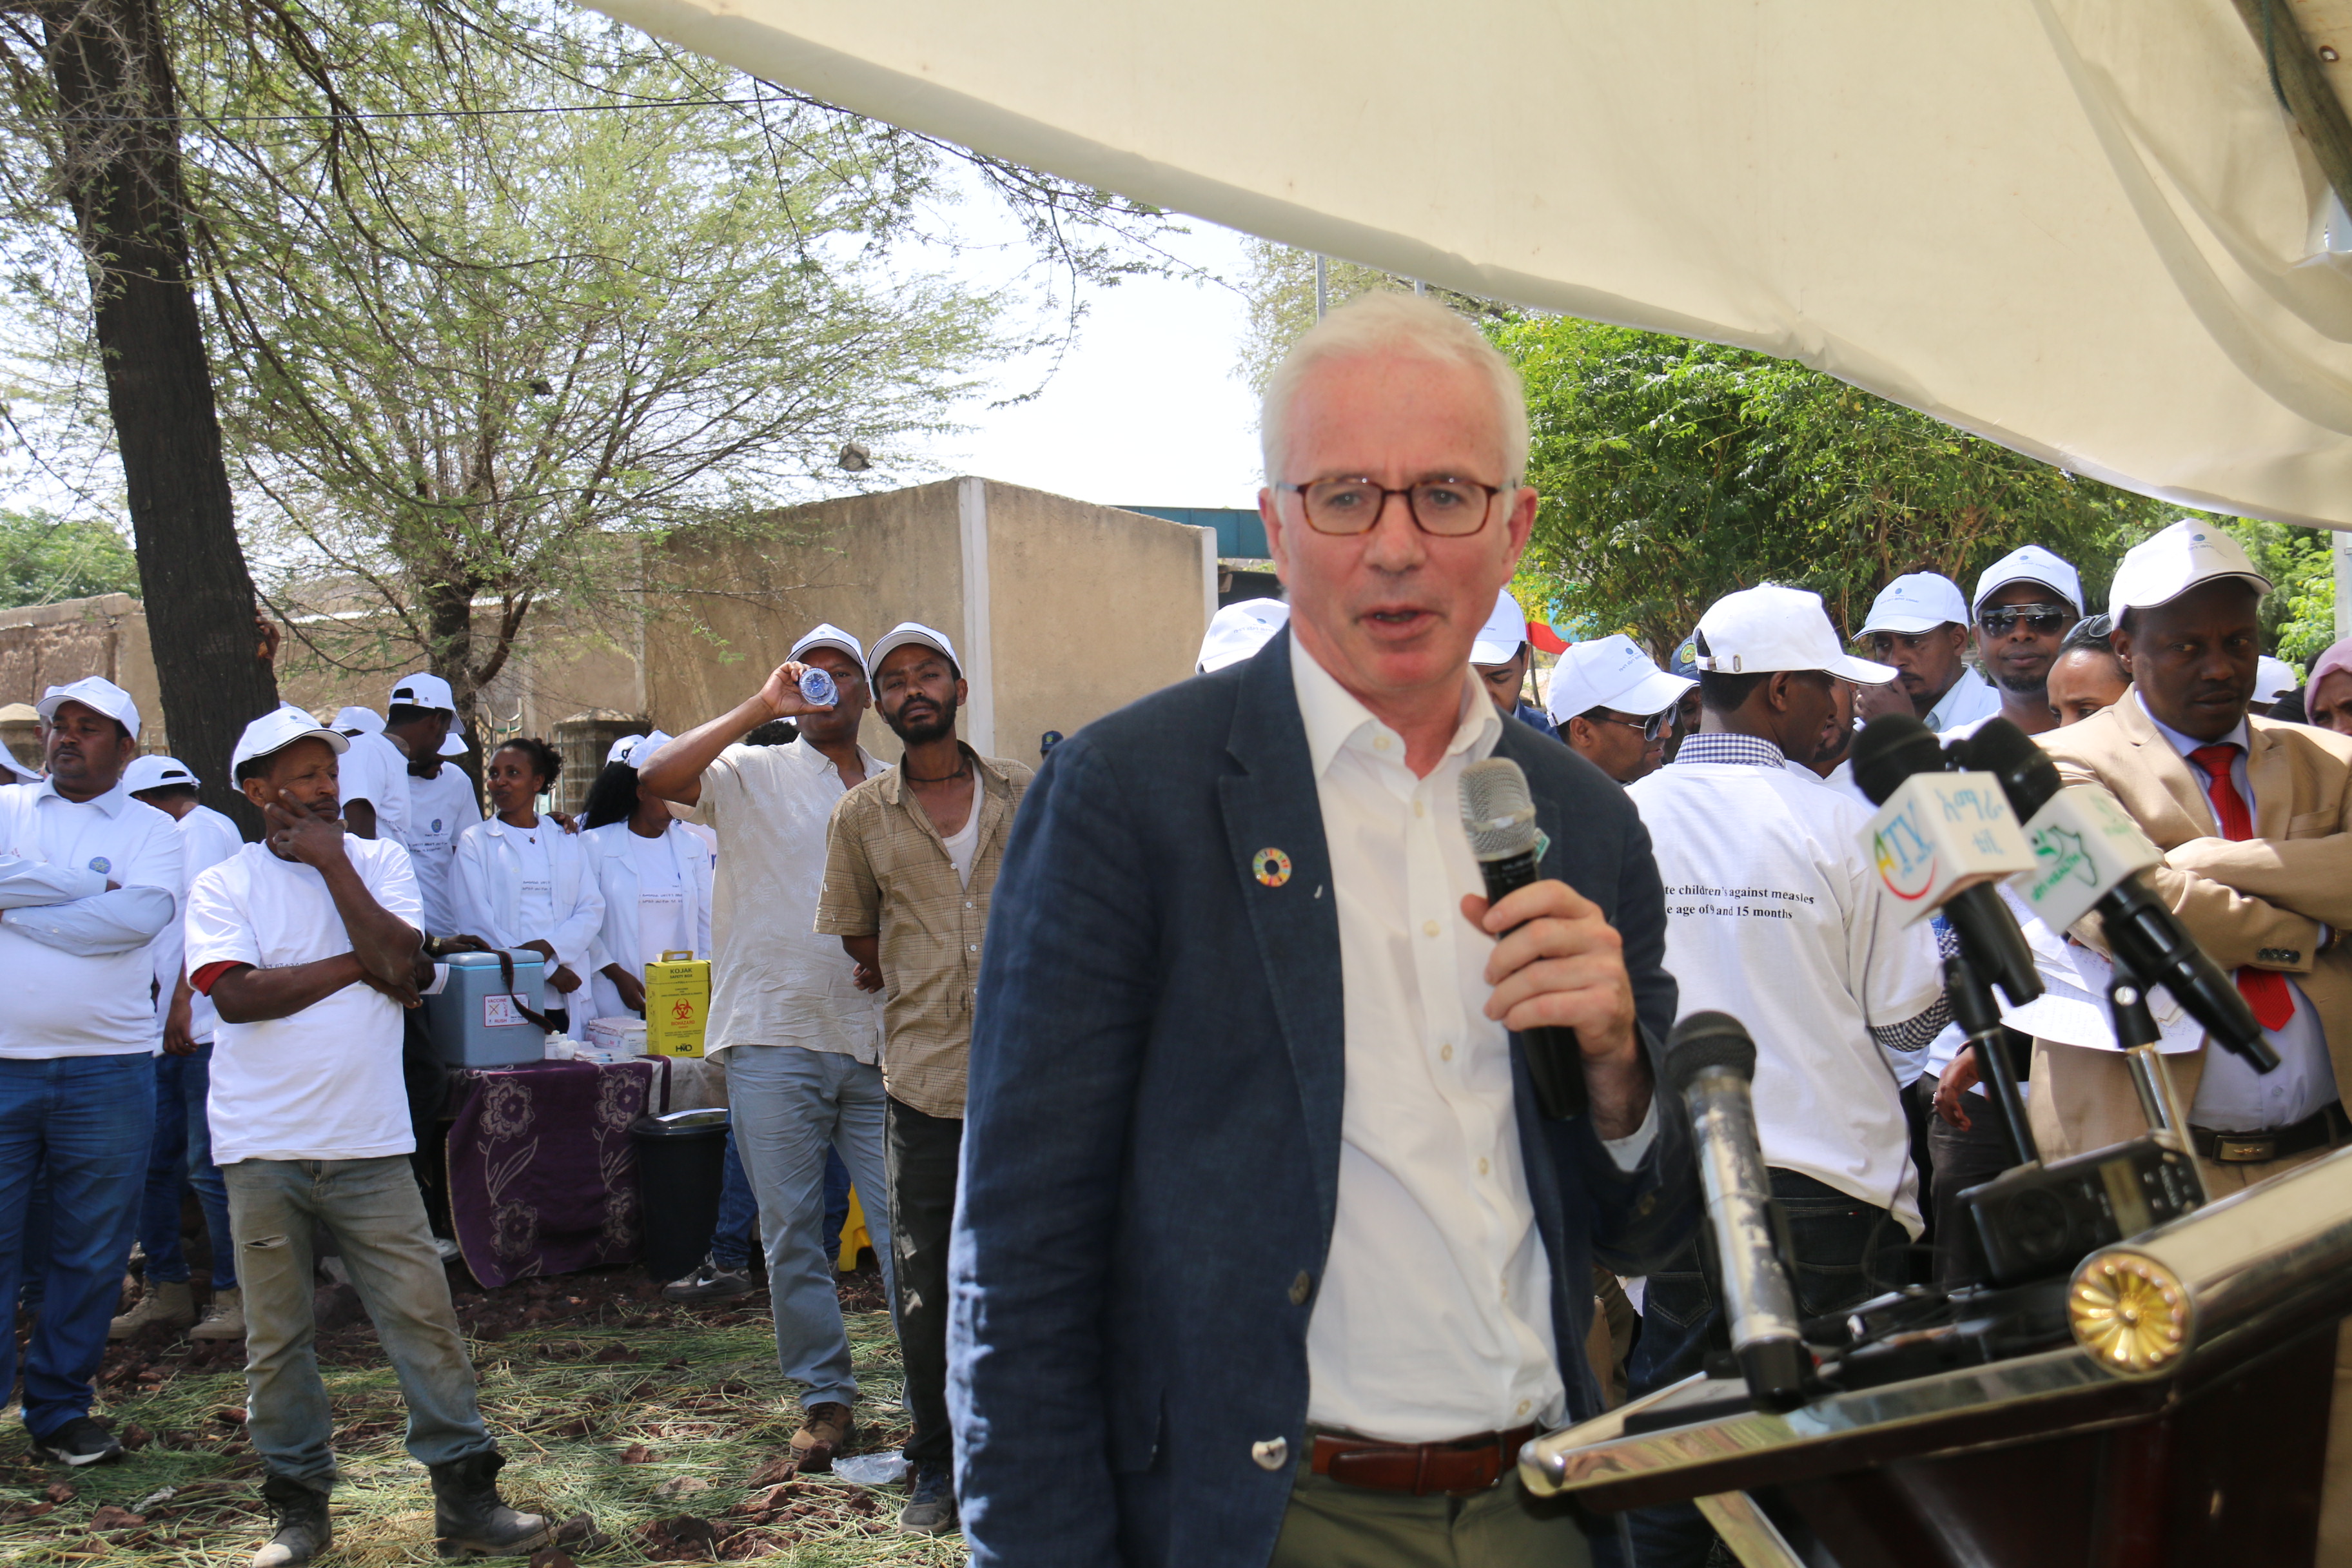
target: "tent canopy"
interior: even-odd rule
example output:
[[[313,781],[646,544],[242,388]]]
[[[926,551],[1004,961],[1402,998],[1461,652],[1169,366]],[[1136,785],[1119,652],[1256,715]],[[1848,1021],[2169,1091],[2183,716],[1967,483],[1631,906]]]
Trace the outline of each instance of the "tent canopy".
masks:
[[[859,111],[1186,214],[1478,295],[1786,355],[2049,462],[2189,506],[2352,529],[2352,254],[2325,171],[2352,169],[2352,148],[2319,121],[2352,36],[2348,1],[2157,0],[1988,0],[1936,5],[1869,0],[1461,0],[1442,9],[1394,0],[598,0],[609,14],[749,71]]]

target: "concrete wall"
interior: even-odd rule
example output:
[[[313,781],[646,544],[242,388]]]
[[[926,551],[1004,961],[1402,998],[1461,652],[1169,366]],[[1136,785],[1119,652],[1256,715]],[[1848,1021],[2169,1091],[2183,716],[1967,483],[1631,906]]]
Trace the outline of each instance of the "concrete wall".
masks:
[[[128,595],[112,594],[43,605],[0,611],[0,705],[36,702],[46,689],[95,675],[111,680],[130,693],[141,711],[142,751],[167,750],[159,686],[141,603]]]

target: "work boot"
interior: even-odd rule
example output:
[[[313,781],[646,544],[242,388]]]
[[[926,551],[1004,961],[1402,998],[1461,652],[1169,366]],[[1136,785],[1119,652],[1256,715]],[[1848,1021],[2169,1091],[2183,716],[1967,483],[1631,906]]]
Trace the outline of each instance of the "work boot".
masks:
[[[429,1467],[435,1502],[436,1547],[446,1557],[464,1555],[524,1555],[549,1542],[553,1536],[550,1521],[542,1516],[519,1512],[503,1504],[494,1481],[505,1460],[494,1449]]]
[[[332,1542],[327,1494],[291,1478],[270,1474],[263,1481],[262,1495],[270,1510],[276,1531],[272,1538],[252,1559],[252,1568],[290,1568],[308,1563]]]
[[[806,1408],[802,1425],[790,1440],[798,1470],[807,1473],[829,1472],[835,1456],[848,1447],[857,1431],[850,1405],[836,1402],[820,1402]]]
[[[247,1329],[239,1289],[232,1287],[215,1291],[201,1321],[191,1331],[190,1338],[195,1341],[242,1341],[246,1338]]]
[[[147,1328],[161,1325],[181,1330],[197,1322],[197,1316],[189,1282],[151,1283],[134,1309],[110,1321],[107,1336],[110,1341],[128,1340]]]

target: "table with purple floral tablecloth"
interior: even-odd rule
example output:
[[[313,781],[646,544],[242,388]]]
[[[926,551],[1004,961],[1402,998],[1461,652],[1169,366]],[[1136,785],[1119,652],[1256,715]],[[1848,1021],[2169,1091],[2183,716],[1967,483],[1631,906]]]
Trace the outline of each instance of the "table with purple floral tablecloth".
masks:
[[[644,1059],[614,1064],[549,1061],[505,1068],[467,1070],[453,1075],[452,1094],[457,1107],[448,1132],[447,1163],[453,1233],[470,1271],[485,1286],[631,1261],[640,1251],[642,1226],[631,1122],[648,1109],[661,1063]]]

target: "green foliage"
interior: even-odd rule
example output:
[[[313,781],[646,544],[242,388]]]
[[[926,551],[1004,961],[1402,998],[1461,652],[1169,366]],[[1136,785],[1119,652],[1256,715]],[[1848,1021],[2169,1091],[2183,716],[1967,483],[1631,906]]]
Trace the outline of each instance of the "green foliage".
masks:
[[[2330,532],[2262,521],[2227,519],[2222,525],[2245,548],[2251,563],[2273,582],[2275,591],[2263,601],[2261,618],[2266,643],[2274,654],[2305,672],[2319,654],[2336,640],[2335,626],[2336,598]]]
[[[0,509],[0,609],[43,605],[67,599],[112,593],[139,594],[138,563],[121,535],[101,522],[67,521],[40,511]]]
[[[1260,392],[1288,348],[1316,322],[1315,255],[1269,240],[1252,238],[1247,245],[1248,264],[1241,288],[1249,303],[1249,317],[1236,373],[1254,391]],[[1334,258],[1326,259],[1326,303],[1332,308],[1361,294],[1380,290],[1412,292],[1413,279]],[[1507,312],[1491,302],[1435,289],[1432,294],[1463,314],[1503,319]]]
[[[1661,655],[1686,635],[1706,605],[1724,594],[1769,580],[1818,591],[1838,626],[1856,627],[1878,587],[1906,571],[1935,570],[1963,583],[2019,543],[2038,542],[2076,563],[2095,603],[2123,551],[2179,513],[2159,504],[2031,460],[1795,363],[1744,351],[1564,317],[1515,318],[1492,331],[1527,381],[1533,441],[1528,479],[1545,498],[1517,586],[1529,608],[1603,633],[1623,629]]]

